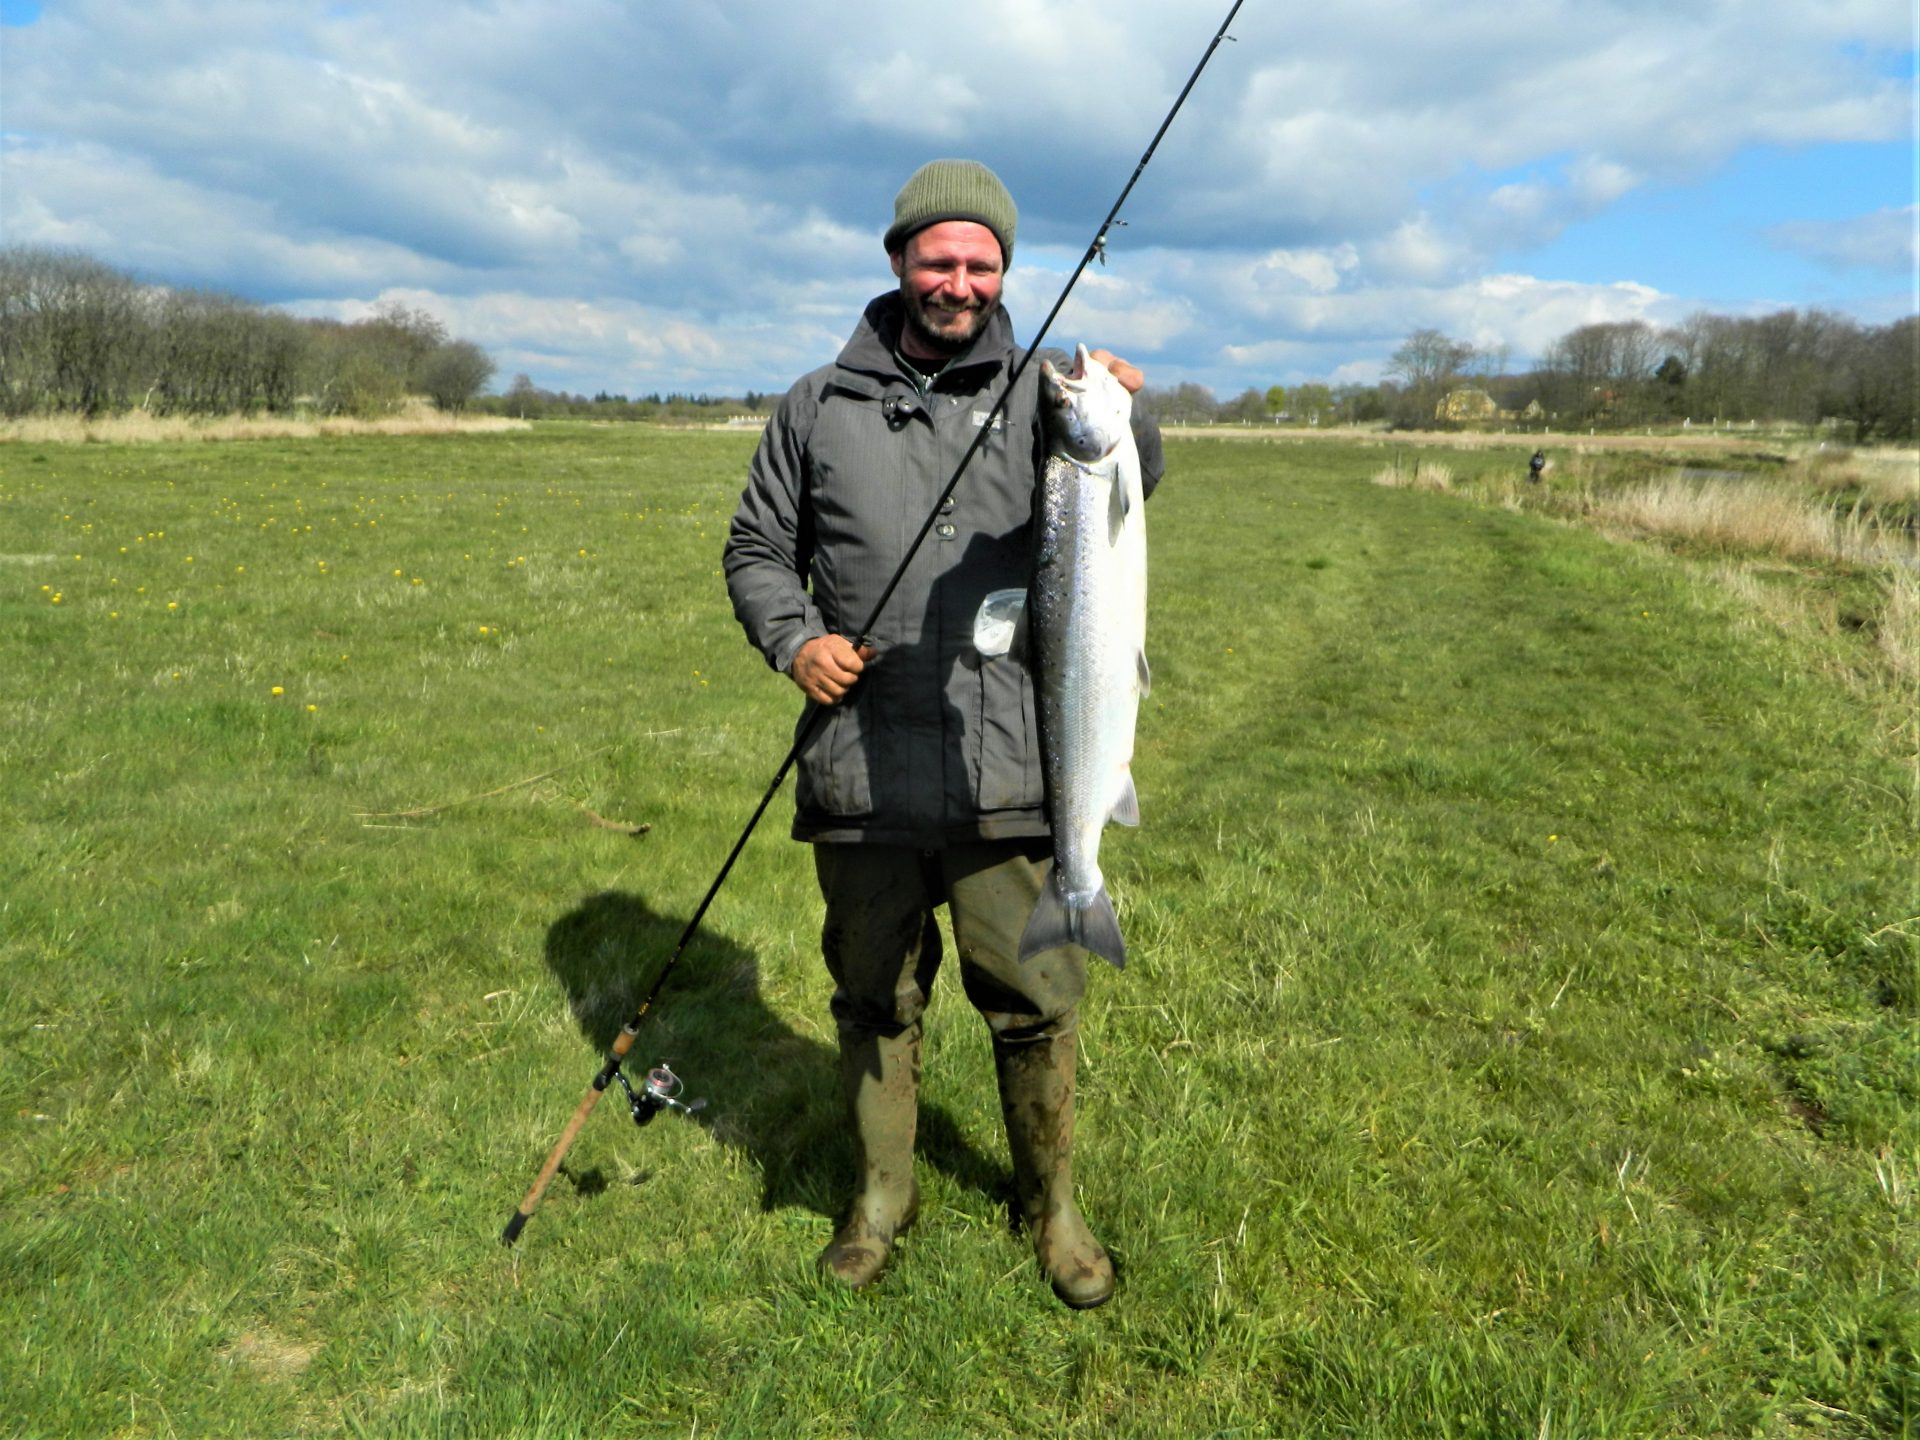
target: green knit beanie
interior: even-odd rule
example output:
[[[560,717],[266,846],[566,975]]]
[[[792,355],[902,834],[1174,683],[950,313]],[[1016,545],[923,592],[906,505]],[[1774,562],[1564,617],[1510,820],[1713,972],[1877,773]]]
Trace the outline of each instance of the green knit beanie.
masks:
[[[1000,242],[1004,264],[1011,264],[1017,221],[1017,209],[1009,192],[994,172],[980,162],[957,159],[942,159],[929,162],[916,171],[896,196],[894,221],[883,239],[888,254],[898,253],[914,233],[931,225],[950,220],[972,221],[986,226]]]

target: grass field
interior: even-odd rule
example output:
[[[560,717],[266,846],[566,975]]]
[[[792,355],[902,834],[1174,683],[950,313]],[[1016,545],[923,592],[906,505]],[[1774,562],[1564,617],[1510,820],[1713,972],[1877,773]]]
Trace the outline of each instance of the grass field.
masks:
[[[0,885],[0,1431],[13,1436],[1895,1436],[1920,1430],[1920,1061],[1912,699],[1836,664],[1818,632],[1760,624],[1700,558],[1621,543],[1543,516],[1371,483],[1380,450],[1177,440],[1151,513],[1153,676],[1135,766],[1145,823],[1105,847],[1134,963],[1098,976],[1083,1027],[1080,1196],[1122,1270],[1117,1300],[1084,1316],[1060,1308],[1006,1219],[1006,1163],[983,1028],[949,983],[930,1017],[920,1223],[875,1291],[848,1297],[812,1277],[846,1178],[811,869],[778,801],[642,1036],[635,1059],[670,1059],[708,1108],[636,1131],[615,1102],[600,1107],[517,1249],[497,1234],[765,785],[788,737],[797,696],[746,647],[727,610],[717,559],[752,437],[577,426],[483,435],[0,446]],[[1462,478],[1511,457],[1459,453]]]

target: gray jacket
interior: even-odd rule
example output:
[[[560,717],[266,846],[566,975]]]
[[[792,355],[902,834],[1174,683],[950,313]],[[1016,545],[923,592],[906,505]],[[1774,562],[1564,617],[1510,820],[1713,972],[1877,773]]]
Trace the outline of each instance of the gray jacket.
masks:
[[[972,646],[973,619],[987,593],[1027,585],[1036,476],[1043,454],[1036,365],[1030,366],[870,634],[877,653],[850,695],[832,710],[799,759],[795,839],[937,846],[966,840],[1048,835],[1032,683],[1024,654],[982,659]],[[1009,319],[998,309],[973,345],[921,391],[896,358],[901,301],[892,293],[874,299],[835,362],[805,376],[784,397],[755,455],[726,546],[724,564],[732,605],[750,641],[783,673],[805,641],[827,633],[856,635],[1019,360]],[[1142,416],[1135,423],[1145,485],[1151,489],[1164,471],[1158,427]]]

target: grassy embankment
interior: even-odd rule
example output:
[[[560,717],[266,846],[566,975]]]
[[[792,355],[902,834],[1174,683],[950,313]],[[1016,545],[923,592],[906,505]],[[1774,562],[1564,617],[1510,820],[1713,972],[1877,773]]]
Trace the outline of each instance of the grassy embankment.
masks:
[[[1491,436],[1422,437],[1393,447],[1393,460],[1375,473],[1376,484],[1445,493],[1588,525],[1614,537],[1658,544],[1737,594],[1750,618],[1806,632],[1825,651],[1825,663],[1887,698],[1920,702],[1920,454],[1910,450],[1865,449],[1798,443],[1767,451],[1723,440],[1717,451],[1683,447],[1692,437],[1577,439],[1534,481],[1515,454],[1501,454]],[[1531,439],[1510,438],[1504,446],[1531,446]]]
[[[1153,676],[1136,767],[1146,824],[1107,845],[1134,965],[1098,976],[1084,1031],[1081,1196],[1124,1273],[1117,1301],[1083,1317],[1058,1308],[1005,1223],[1003,1151],[983,1036],[953,989],[935,1003],[925,1099],[924,1220],[875,1294],[831,1294],[810,1278],[844,1174],[810,868],[777,817],[749,850],[637,1052],[671,1059],[710,1108],[639,1131],[605,1104],[515,1252],[495,1236],[778,760],[795,706],[726,615],[716,556],[752,437],[545,428],[495,436],[0,447],[0,770],[7,790],[0,904],[0,1428],[12,1434],[1871,1436],[1915,1429],[1920,1190],[1913,788],[1896,696],[1872,691],[1814,630],[1764,628],[1696,563],[1516,511],[1370,484],[1379,451],[1181,441],[1153,512]]]

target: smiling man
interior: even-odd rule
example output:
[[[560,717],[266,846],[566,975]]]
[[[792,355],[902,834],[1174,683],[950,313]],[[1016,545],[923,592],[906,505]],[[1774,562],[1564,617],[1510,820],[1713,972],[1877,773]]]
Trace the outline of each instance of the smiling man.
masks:
[[[856,1155],[856,1197],[820,1261],[824,1272],[854,1289],[874,1282],[920,1205],[913,1172],[922,1018],[943,955],[935,910],[948,907],[964,990],[990,1032],[1020,1209],[1054,1292],[1076,1309],[1101,1304],[1113,1293],[1113,1266],[1076,1208],[1071,1171],[1078,1007],[1087,981],[1086,953],[1069,946],[1019,962],[1016,951],[1051,857],[1031,675],[1023,652],[985,658],[972,647],[973,620],[988,593],[1027,585],[1036,479],[1043,458],[1037,363],[1024,373],[870,635],[856,636],[1022,358],[1000,298],[1018,220],[1013,200],[991,169],[970,160],[935,160],[901,188],[884,242],[898,287],[872,301],[836,361],[802,378],[784,398],[756,454],[726,548],[725,569],[736,616],[769,663],[830,713],[799,758],[794,837],[811,843],[826,910],[822,939]],[[1164,470],[1158,428],[1134,408],[1145,487]],[[1135,392],[1142,373],[1102,351],[1095,353]]]

